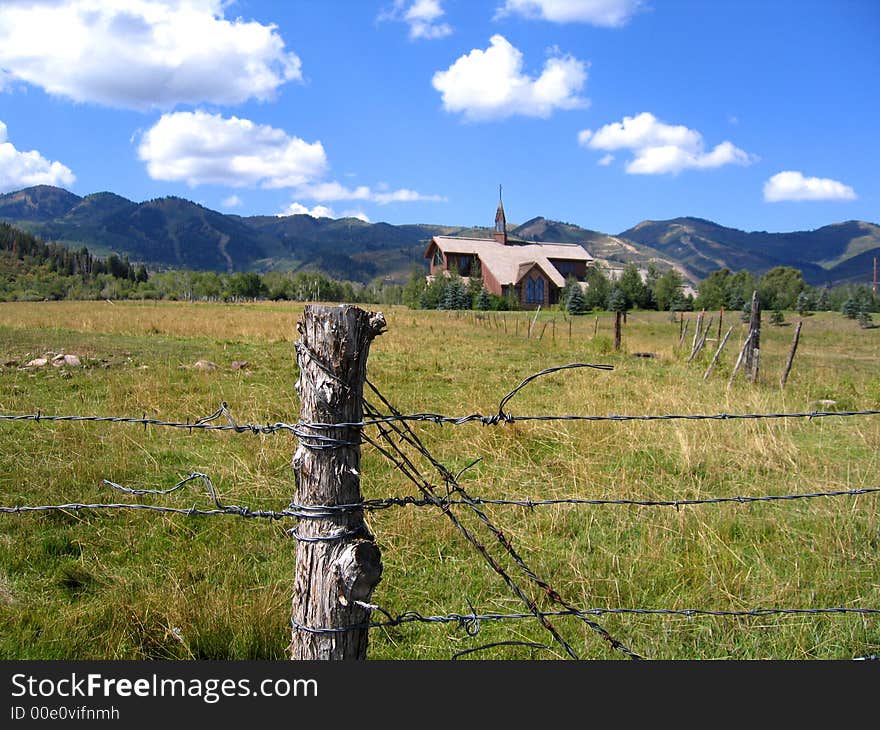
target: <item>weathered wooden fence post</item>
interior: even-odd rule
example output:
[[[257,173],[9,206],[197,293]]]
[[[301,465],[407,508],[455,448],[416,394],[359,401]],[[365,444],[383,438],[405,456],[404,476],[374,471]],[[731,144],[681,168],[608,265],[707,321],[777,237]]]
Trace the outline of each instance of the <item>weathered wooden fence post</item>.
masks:
[[[363,417],[362,397],[370,342],[386,327],[382,313],[370,313],[351,305],[333,306],[308,305],[297,328],[301,338],[295,343],[300,374],[296,386],[301,402],[302,436],[292,461],[296,480],[295,504],[305,507],[306,517],[301,518],[294,533],[297,538],[292,617],[292,635],[289,651],[291,659],[366,659],[369,611],[354,602],[368,602],[382,574],[381,555],[359,509],[321,511],[318,507],[360,503],[360,429],[356,427],[310,428],[308,424],[360,423]]]
[[[696,357],[697,357],[704,347],[707,339],[708,334],[712,324],[713,317],[710,315],[708,322],[703,330],[703,331],[688,360],[688,363],[692,361]]]
[[[758,377],[760,349],[761,309],[760,302],[757,291],[754,291],[751,303],[751,311],[749,328],[750,332],[750,339],[748,348],[745,354],[745,368],[749,375],[749,379],[752,383],[756,382]]]
[[[614,337],[614,347],[615,351],[619,351],[621,347],[621,322],[623,314],[618,310],[615,314]]]
[[[800,320],[797,325],[794,335],[792,346],[783,372],[780,379],[780,388],[784,388],[791,369],[798,345],[801,329],[803,324],[803,320]]]
[[[713,358],[704,374],[703,379],[707,380],[715,366],[724,347],[734,327],[730,326],[720,343]]]
[[[750,345],[753,333],[750,330],[745,340],[740,351],[728,383],[728,390],[733,384],[744,360],[746,351]]]
[[[688,329],[690,323],[689,319],[684,322],[682,329],[680,327],[680,335],[678,343],[678,347],[682,345]]]
[[[703,310],[697,315],[695,331],[693,337],[691,353],[691,358],[693,357],[698,345],[702,331],[702,326],[705,314],[705,310]]]

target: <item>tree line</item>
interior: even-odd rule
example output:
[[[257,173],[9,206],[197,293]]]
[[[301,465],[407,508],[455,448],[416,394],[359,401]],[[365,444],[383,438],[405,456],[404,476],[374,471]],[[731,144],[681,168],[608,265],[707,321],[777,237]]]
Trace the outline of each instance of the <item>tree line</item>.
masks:
[[[589,266],[582,282],[570,276],[561,294],[558,306],[575,315],[595,310],[640,309],[679,310],[694,309],[694,296],[683,292],[684,281],[681,273],[674,269],[661,272],[653,262],[648,264],[647,273],[644,279],[635,263],[626,264],[618,276],[612,277],[601,268]],[[426,283],[424,272],[415,269],[403,292],[403,302],[412,308],[440,309],[510,310],[519,308],[518,299],[513,294],[503,297],[487,292],[478,274],[468,277],[467,282],[456,271],[447,276],[437,276]]]
[[[0,301],[59,299],[154,299],[200,301],[245,301],[249,300],[353,302],[390,305],[401,304],[420,309],[516,310],[520,305],[516,297],[491,294],[483,286],[478,268],[466,280],[455,271],[448,276],[427,277],[424,267],[414,266],[406,283],[402,285],[376,278],[367,285],[334,279],[318,271],[221,273],[212,271],[170,270],[148,272],[143,264],[135,265],[114,253],[104,258],[94,255],[85,247],[73,249],[58,243],[48,242],[0,221]],[[851,318],[880,310],[880,300],[865,283],[829,287],[810,287],[797,268],[778,266],[757,277],[747,270],[735,272],[721,267],[700,282],[695,294],[685,292],[685,281],[677,269],[661,270],[651,261],[643,272],[632,261],[613,275],[599,267],[590,266],[583,281],[568,278],[556,306],[575,316],[596,310],[615,311],[643,310],[686,311],[697,309],[741,309],[750,305],[752,291],[757,291],[763,309],[775,311],[839,311]]]
[[[711,273],[698,285],[696,294],[686,293],[683,276],[675,269],[660,270],[653,262],[649,262],[643,274],[636,263],[630,261],[618,274],[612,275],[599,267],[588,267],[584,281],[568,278],[557,306],[573,315],[596,311],[627,311],[631,310],[688,311],[696,309],[716,309],[741,310],[750,306],[752,293],[757,291],[762,308],[776,312],[787,310],[804,314],[811,311],[839,311],[852,319],[863,313],[880,311],[880,301],[868,285],[850,284],[833,287],[810,287],[799,269],[783,266],[774,267],[759,277],[746,270],[735,272],[723,267]],[[436,276],[426,282],[423,270],[414,270],[403,292],[403,302],[412,308],[494,310],[518,309],[519,303],[515,297],[501,297],[488,293],[477,275],[464,279],[455,271],[446,276]]]

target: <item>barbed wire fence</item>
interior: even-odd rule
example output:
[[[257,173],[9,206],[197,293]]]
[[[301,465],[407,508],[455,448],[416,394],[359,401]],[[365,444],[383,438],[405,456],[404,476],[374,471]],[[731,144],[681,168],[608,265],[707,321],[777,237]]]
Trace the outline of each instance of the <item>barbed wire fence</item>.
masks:
[[[581,656],[553,620],[570,617],[579,620],[617,652],[630,659],[646,659],[610,633],[596,620],[610,615],[739,618],[795,615],[804,616],[880,615],[880,607],[761,607],[739,610],[697,608],[577,607],[536,573],[516,549],[511,539],[481,508],[486,505],[513,506],[532,510],[550,506],[673,508],[858,497],[880,493],[880,486],[855,489],[829,489],[783,494],[745,495],[670,500],[565,498],[490,498],[471,495],[460,483],[461,476],[479,462],[478,458],[455,474],[433,456],[411,424],[503,426],[519,422],[540,421],[715,421],[876,417],[880,410],[861,410],[743,413],[606,414],[516,415],[505,409],[513,398],[533,380],[561,371],[584,368],[608,371],[611,365],[573,363],[544,369],[528,376],[501,399],[496,413],[456,415],[433,413],[400,413],[370,380],[362,379],[371,395],[361,397],[362,417],[351,421],[298,421],[294,423],[238,423],[225,401],[213,413],[195,420],[177,421],[138,417],[29,413],[0,415],[0,421],[41,423],[74,422],[126,424],[193,431],[214,431],[259,436],[286,433],[296,436],[301,447],[315,454],[371,446],[418,489],[418,494],[320,504],[291,502],[280,510],[253,509],[247,505],[225,504],[208,474],[195,471],[165,489],[138,489],[103,480],[105,487],[132,496],[169,496],[199,483],[213,506],[185,508],[139,502],[70,502],[61,504],[0,506],[0,514],[14,515],[52,511],[73,512],[84,510],[131,510],[191,516],[233,516],[246,519],[289,520],[297,524],[397,508],[422,508],[439,510],[528,610],[520,612],[458,612],[436,615],[413,610],[395,611],[356,597],[350,602],[361,610],[364,619],[352,624],[308,625],[291,618],[293,636],[338,637],[357,631],[416,623],[436,625],[457,624],[469,637],[476,637],[483,623],[535,619],[564,654],[575,660]],[[486,543],[454,511],[462,507],[484,528],[516,570],[505,568]],[[331,543],[364,537],[355,531],[337,531],[325,536],[301,535],[294,526],[286,532],[300,543]],[[520,646],[552,652],[551,644],[513,640],[494,642],[453,653],[453,659],[501,646]],[[300,361],[311,360],[331,379],[340,379],[320,356],[299,340],[297,350]],[[327,311],[340,308],[309,306],[303,316],[326,316]],[[535,593],[549,601],[555,608],[541,608]],[[356,432],[356,438],[338,436],[342,430]],[[878,659],[873,653],[855,659]],[[347,390],[351,382],[339,382]]]

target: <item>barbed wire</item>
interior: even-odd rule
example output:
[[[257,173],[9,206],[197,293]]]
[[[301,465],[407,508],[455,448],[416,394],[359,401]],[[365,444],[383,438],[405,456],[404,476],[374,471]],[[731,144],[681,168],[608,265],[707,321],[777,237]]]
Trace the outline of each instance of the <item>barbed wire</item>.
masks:
[[[532,508],[565,504],[578,505],[605,506],[609,505],[655,507],[673,507],[677,509],[684,506],[690,506],[729,503],[744,503],[783,501],[848,496],[856,496],[880,492],[880,487],[868,487],[859,489],[777,495],[719,497],[666,500],[566,498],[538,499],[503,499],[472,497],[468,500],[444,499],[442,503],[452,505],[478,504],[497,505],[511,505]],[[364,509],[382,509],[393,506],[428,506],[434,503],[409,497],[403,498],[390,498],[383,500],[371,500],[364,503]]]
[[[486,426],[536,421],[574,421],[597,422],[702,420],[718,421],[776,419],[810,419],[880,415],[877,409],[823,411],[819,410],[789,412],[633,414],[558,414],[515,415],[504,410],[509,401],[534,380],[560,371],[586,368],[605,371],[614,370],[612,365],[587,363],[570,363],[541,370],[526,377],[500,400],[497,412],[489,415],[478,413],[456,416],[427,412],[404,414],[399,411],[389,414],[377,414],[356,422],[327,423],[281,422],[261,424],[251,423],[238,423],[232,415],[226,402],[222,402],[215,412],[194,421],[175,421],[154,418],[87,415],[47,415],[40,412],[23,414],[0,414],[0,421],[69,422],[89,422],[122,423],[195,430],[229,431],[264,435],[286,430],[301,439],[308,439],[307,446],[311,448],[333,448],[339,446],[352,446],[356,443],[320,436],[320,431],[343,428],[359,428],[408,422],[421,422],[439,425],[464,425],[470,423],[479,423]],[[215,423],[224,417],[228,423]]]
[[[681,609],[661,608],[610,608],[564,609],[539,612],[546,617],[630,615],[659,616],[734,618],[764,617],[780,615],[880,615],[880,608],[871,608],[837,606],[797,608],[790,607],[768,608],[763,607],[738,610],[688,608]],[[377,605],[359,602],[360,607],[382,614],[384,619],[370,622],[370,628],[394,627],[408,623],[423,623],[458,624],[472,636],[478,634],[480,622],[516,620],[533,618],[533,614],[521,612],[451,613],[443,615],[425,615],[413,610],[395,614]],[[350,630],[343,627],[339,631]]]
[[[531,569],[514,548],[509,538],[495,526],[461,486],[456,476],[435,459],[407,423],[405,422],[390,426],[402,443],[411,446],[435,468],[443,479],[448,493],[456,493],[467,503],[471,510],[495,537],[513,561],[521,570],[552,602],[569,609],[573,608],[561,595]],[[444,512],[493,569],[526,605],[530,611],[550,633],[571,658],[579,658],[574,650],[545,616],[541,615],[536,603],[492,557],[481,543],[477,541],[447,507],[440,507]],[[427,498],[436,498],[435,487],[424,479],[401,448],[390,436],[391,431],[380,429],[387,444],[400,456],[400,460],[391,457],[414,482]],[[592,630],[603,638],[614,649],[635,660],[643,658],[613,636],[599,624],[585,616],[578,617]],[[366,380],[366,384],[392,415],[398,415],[398,411],[370,381]],[[365,398],[364,409],[367,414],[375,415],[379,412]],[[514,394],[533,378],[527,378],[512,393]],[[552,372],[561,368],[547,370]],[[414,474],[407,470],[414,469]]]
[[[329,505],[304,505],[293,503],[283,510],[255,510],[247,506],[223,504],[210,478],[201,472],[194,472],[171,487],[162,489],[141,489],[125,487],[105,479],[102,483],[123,492],[136,495],[170,495],[195,480],[202,480],[215,504],[214,509],[183,508],[133,503],[90,503],[76,502],[46,505],[0,506],[0,514],[9,514],[57,510],[64,511],[111,509],[149,510],[194,516],[236,515],[248,518],[292,519],[324,519],[340,513],[359,511],[379,511],[397,507],[426,508],[483,505],[517,506],[532,509],[557,505],[598,506],[680,507],[734,503],[741,504],[852,496],[880,493],[880,487],[868,487],[854,489],[771,495],[690,498],[670,500],[577,498],[520,499],[489,498],[470,496],[467,500],[437,495],[427,498],[410,495],[395,497],[366,499],[355,503]]]
[[[452,655],[451,659],[456,660],[473,653],[485,651],[489,649],[496,648],[502,646],[523,646],[529,648],[548,651],[552,651],[550,647],[544,644],[533,642],[514,640],[508,640],[495,642],[477,647],[467,649],[456,652]]]
[[[267,518],[275,520],[298,515],[285,511],[255,510],[245,506],[223,504],[209,476],[200,472],[193,472],[170,488],[162,489],[138,489],[125,487],[108,480],[103,480],[103,484],[123,492],[138,495],[168,495],[199,479],[206,488],[208,496],[213,500],[215,507],[211,509],[203,509],[193,506],[189,508],[178,508],[161,505],[155,505],[136,503],[82,503],[78,502],[49,505],[0,506],[0,514],[18,514],[35,512],[95,510],[140,510],[194,516],[233,515],[246,518]]]
[[[246,506],[224,504],[208,475],[195,471],[171,487],[156,489],[127,488],[105,479],[102,483],[126,494],[168,496],[193,482],[201,481],[214,508],[185,508],[135,503],[72,503],[53,505],[0,507],[0,513],[9,514],[55,510],[74,511],[90,509],[144,510],[185,515],[234,515],[247,518],[300,519],[324,518],[344,511],[377,510],[400,506],[438,507],[526,606],[529,612],[517,613],[452,614],[427,617],[413,610],[394,615],[378,606],[362,605],[385,616],[383,620],[370,622],[369,627],[388,627],[416,621],[424,623],[458,623],[473,637],[479,630],[480,622],[536,618],[572,659],[579,656],[549,619],[574,616],[629,658],[642,659],[592,619],[615,614],[733,617],[803,614],[879,614],[880,608],[761,608],[737,611],[708,609],[578,608],[565,601],[558,592],[536,574],[514,548],[508,536],[492,522],[480,506],[507,505],[534,508],[555,505],[626,505],[646,507],[676,507],[730,503],[749,503],[854,496],[880,492],[880,487],[775,495],[716,497],[667,500],[568,498],[536,499],[501,499],[473,497],[459,484],[459,478],[476,460],[454,475],[432,455],[408,424],[421,422],[439,425],[477,423],[488,426],[531,421],[631,421],[807,419],[880,415],[880,410],[859,410],[750,413],[607,415],[564,414],[514,415],[504,408],[526,386],[538,378],[565,370],[580,368],[612,370],[610,365],[575,363],[544,369],[525,378],[501,399],[496,413],[453,416],[434,413],[401,413],[367,380],[367,384],[388,411],[384,413],[364,400],[364,418],[354,423],[237,423],[224,400],[213,414],[185,422],[155,418],[82,415],[0,414],[0,421],[120,423],[193,430],[210,430],[264,435],[285,431],[297,437],[309,449],[326,449],[370,443],[420,489],[422,496],[395,497],[334,505],[299,505],[291,502],[284,510],[254,510]],[[540,609],[534,599],[522,588],[450,509],[459,506],[467,507],[494,537],[525,576],[561,609],[549,611]],[[443,488],[425,478],[408,452],[408,448],[429,462],[442,478]],[[520,645],[551,651],[549,646],[532,642],[506,641],[458,652],[454,658],[497,646]],[[323,432],[342,428],[361,429],[358,441],[342,441]],[[351,537],[349,532],[304,538],[294,528],[286,531],[297,540],[333,540]],[[342,633],[356,627],[310,627],[295,625],[296,629],[313,633]],[[371,426],[378,430],[375,439],[363,430]]]
[[[444,506],[438,502],[435,487],[423,477],[404,449],[393,439],[392,434],[398,435],[401,444],[414,443],[421,452],[427,451],[419,443],[416,436],[406,423],[390,423],[378,428],[379,435],[384,441],[388,448],[372,441],[373,445],[396,465],[407,478],[411,480],[427,499],[435,503],[471,545],[514,593],[528,608],[532,616],[536,617],[543,626],[571,658],[577,659],[578,655],[571,646],[548,619],[540,615],[540,609],[534,601],[514,579],[503,568],[476,537],[451,511],[448,506]],[[447,471],[428,452],[426,458],[434,464],[442,474]],[[372,414],[378,413],[366,399],[364,405],[365,412]],[[382,401],[387,402],[373,385],[369,384],[370,388],[376,392]]]
[[[293,431],[297,426],[285,423],[280,423],[261,425],[251,423],[238,424],[233,417],[226,402],[222,402],[214,413],[192,421],[175,421],[144,417],[101,416],[93,415],[47,415],[39,412],[28,414],[0,414],[0,421],[67,422],[121,423],[194,430],[234,431],[238,433],[250,432],[256,434],[267,434],[282,430]],[[222,417],[226,417],[229,422],[225,424],[213,422]]]
[[[298,437],[317,438],[315,434],[308,432],[344,428],[363,428],[401,422],[420,422],[441,425],[464,425],[470,423],[494,425],[539,421],[571,421],[602,422],[700,420],[724,421],[741,420],[818,419],[836,417],[859,417],[880,415],[880,410],[859,410],[782,412],[668,414],[613,414],[601,415],[579,414],[560,414],[514,415],[509,413],[488,415],[477,413],[455,416],[427,412],[367,418],[357,422],[326,423],[320,422],[309,423],[301,422],[292,423],[280,422],[263,424],[247,423],[218,424],[209,422],[216,414],[193,421],[173,421],[144,417],[100,416],[96,415],[52,415],[39,412],[18,414],[0,414],[0,421],[127,423],[138,425],[175,428],[188,430],[221,431],[266,435],[285,430]],[[327,439],[333,444],[337,440]],[[221,413],[228,416],[228,410]],[[344,442],[349,447],[351,442]]]
[[[538,615],[544,619],[573,617],[632,616],[698,618],[738,619],[795,616],[880,616],[880,608],[835,606],[830,607],[763,607],[737,610],[733,609],[612,607],[598,607],[582,609],[562,609],[550,611],[538,611]],[[298,626],[300,630],[315,634],[330,633],[343,633],[356,629],[392,628],[413,623],[445,625],[454,624],[472,638],[480,634],[483,622],[501,622],[533,619],[536,615],[531,612],[491,612],[477,613],[471,605],[471,613],[425,614],[412,610],[394,613],[378,605],[356,600],[359,606],[369,612],[381,614],[384,618],[369,620],[358,625],[338,627],[312,627]],[[519,645],[548,651],[552,651],[548,645],[525,641],[499,641],[452,654],[453,659],[469,654],[501,646]],[[853,658],[860,660],[877,660],[877,656],[872,654]]]

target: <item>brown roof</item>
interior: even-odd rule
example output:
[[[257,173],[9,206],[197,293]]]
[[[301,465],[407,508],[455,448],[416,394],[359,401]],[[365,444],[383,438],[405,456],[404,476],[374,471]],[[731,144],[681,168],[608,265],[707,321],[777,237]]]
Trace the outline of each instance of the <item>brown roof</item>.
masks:
[[[530,242],[523,245],[503,245],[492,239],[484,239],[444,236],[435,236],[432,240],[444,253],[475,254],[480,258],[481,264],[489,270],[502,286],[516,284],[531,266],[537,265],[557,287],[565,286],[565,279],[548,259],[561,259],[590,262],[593,258],[580,244],[546,243]]]

